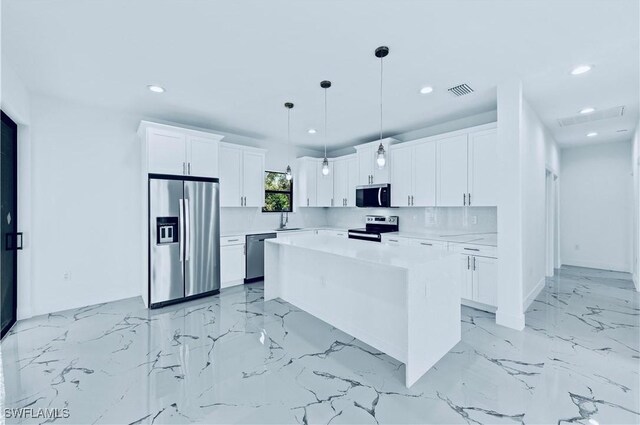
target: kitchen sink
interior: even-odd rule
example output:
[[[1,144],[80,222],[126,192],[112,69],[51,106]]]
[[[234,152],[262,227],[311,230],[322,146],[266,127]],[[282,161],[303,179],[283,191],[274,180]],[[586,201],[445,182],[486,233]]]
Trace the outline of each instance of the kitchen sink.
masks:
[[[291,231],[298,230],[302,230],[302,228],[280,228],[275,230],[279,232],[286,231]]]

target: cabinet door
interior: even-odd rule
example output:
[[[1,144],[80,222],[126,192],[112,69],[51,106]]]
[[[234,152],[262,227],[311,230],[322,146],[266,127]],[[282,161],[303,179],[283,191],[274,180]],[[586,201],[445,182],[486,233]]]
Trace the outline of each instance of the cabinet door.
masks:
[[[187,156],[186,141],[186,137],[182,134],[159,130],[148,130],[147,137],[148,161],[148,169],[149,173],[177,175],[184,175],[186,171]]]
[[[242,189],[242,169],[243,153],[241,149],[227,146],[220,146],[219,151],[219,169],[220,191],[220,203],[221,207],[237,207],[241,206]]]
[[[358,185],[362,185],[371,184],[370,176],[373,176],[373,167],[374,155],[373,148],[369,147],[358,148],[357,154],[358,168]]]
[[[322,160],[317,161],[317,206],[322,207],[328,207],[332,206],[333,196],[333,180],[334,176],[333,173],[333,163],[331,160],[329,163],[329,174],[327,175],[322,174]]]
[[[264,204],[264,180],[265,176],[264,163],[264,154],[256,152],[244,151],[243,154],[243,176],[242,180],[243,184],[243,195],[245,199],[245,207],[262,207]]]
[[[495,129],[476,133],[469,134],[469,190],[471,198],[471,206],[497,206],[498,175],[497,150],[497,132]]]
[[[344,201],[345,201],[347,197],[348,175],[348,164],[346,160],[340,159],[333,162],[333,207],[342,207],[346,206]]]
[[[356,186],[358,185],[359,177],[359,166],[357,157],[352,157],[347,160],[348,167],[347,190],[347,206],[352,207],[356,207]]]
[[[301,164],[300,177],[302,190],[299,203],[300,206],[306,206],[313,207],[317,206],[317,185],[318,173],[319,171],[315,160],[305,159]]]
[[[188,160],[188,167],[189,175],[201,177],[219,177],[218,172],[218,145],[217,141],[199,137],[188,136],[187,140]]]
[[[416,146],[413,151],[413,181],[412,206],[428,207],[436,205],[436,173],[437,167],[436,162],[436,143],[432,142]],[[392,194],[394,189],[392,185]]]
[[[440,140],[437,143],[437,153],[438,159],[437,163],[438,177],[437,206],[463,206],[463,194],[466,198],[467,190],[467,135],[462,135]]]
[[[412,175],[413,167],[413,150],[412,146],[407,148],[399,148],[393,149],[393,154],[389,166],[391,169],[391,198],[392,206],[411,206],[411,195],[413,195]]]
[[[221,287],[225,287],[232,286],[228,284],[233,282],[241,283],[245,276],[245,257],[244,252],[245,246],[243,243],[238,245],[222,246],[220,249],[220,259]]]
[[[461,255],[460,264],[459,271],[460,269],[460,284],[461,298],[469,300],[474,300],[473,285],[473,278],[472,261],[472,257],[467,255]]]
[[[474,294],[473,300],[493,306],[497,306],[497,259],[484,257],[472,257],[473,278]]]

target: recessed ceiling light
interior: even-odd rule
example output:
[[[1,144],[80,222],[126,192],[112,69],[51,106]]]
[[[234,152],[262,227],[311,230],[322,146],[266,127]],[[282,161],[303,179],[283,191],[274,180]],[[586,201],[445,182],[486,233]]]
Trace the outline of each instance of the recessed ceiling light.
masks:
[[[593,66],[589,65],[579,65],[572,69],[571,74],[574,75],[579,75],[587,72],[591,70]]]
[[[308,133],[311,134],[315,134],[318,132],[314,129],[312,128],[308,130]]]
[[[587,114],[591,113],[595,111],[595,108],[591,107],[585,107],[578,112],[581,114]]]
[[[421,88],[420,93],[423,94],[427,94],[433,92],[433,87],[429,86],[424,86],[426,87]]]
[[[585,136],[590,137],[594,137],[598,135],[598,133],[596,132],[590,132]]]
[[[165,92],[165,89],[163,87],[156,85],[149,85],[147,86],[149,90],[155,93],[161,93]]]

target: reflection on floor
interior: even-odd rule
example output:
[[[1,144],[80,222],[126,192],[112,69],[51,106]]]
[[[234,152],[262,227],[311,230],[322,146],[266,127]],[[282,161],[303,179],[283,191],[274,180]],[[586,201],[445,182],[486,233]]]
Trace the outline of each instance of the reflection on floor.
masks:
[[[405,389],[402,364],[286,303],[277,301],[263,302],[261,283],[224,291],[221,296],[148,312],[136,298],[26,320],[17,324],[1,345],[2,408],[68,408],[70,417],[55,422],[88,423],[440,423],[549,423],[619,424],[639,422],[639,344],[640,296],[633,289],[629,274],[565,267],[548,284],[526,314],[527,329],[520,332],[497,326],[492,315],[472,309],[463,308],[463,340],[410,390]],[[43,418],[23,420],[27,423],[45,422]]]

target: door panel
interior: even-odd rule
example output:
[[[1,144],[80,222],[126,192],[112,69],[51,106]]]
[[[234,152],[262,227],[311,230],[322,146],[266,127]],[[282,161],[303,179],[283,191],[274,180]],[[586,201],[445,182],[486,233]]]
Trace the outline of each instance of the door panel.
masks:
[[[391,186],[392,184],[391,198],[392,206],[410,206],[410,197],[413,193],[412,181],[413,159],[413,147],[407,148],[397,148],[392,150],[390,163],[391,173]]]
[[[333,163],[331,160],[329,163],[329,174],[327,175],[322,174],[322,160],[317,161],[317,169],[316,173],[317,177],[317,206],[322,207],[330,207],[332,202],[333,194]]]
[[[333,207],[344,207],[344,201],[347,197],[348,173],[348,162],[345,160],[337,160],[333,162],[333,200],[334,198]]]
[[[464,206],[463,197],[467,192],[467,135],[462,135],[441,140],[437,142],[437,147],[438,161],[437,165],[438,173],[438,179],[437,206]]]
[[[17,244],[21,245],[22,241],[17,239],[17,126],[9,117],[2,113],[0,160],[0,224],[2,241],[0,255],[0,311],[1,337],[5,335],[16,321],[17,305]]]
[[[497,267],[497,259],[493,258],[477,257],[473,257],[471,261],[475,260],[474,281],[475,300],[479,302],[493,306],[497,306],[497,280],[498,276]]]
[[[413,206],[429,207],[436,205],[436,174],[437,170],[436,165],[436,143],[426,143],[416,146],[413,152],[414,165],[413,170]]]
[[[358,185],[372,184],[368,177],[373,175],[373,164],[374,158],[373,153],[373,149],[369,147],[358,149],[357,155],[358,167]]]
[[[184,181],[185,203],[185,296],[191,296],[215,290],[220,288],[220,258],[219,245],[215,242],[219,241],[219,219],[218,214],[219,192],[217,183]]]
[[[471,194],[471,206],[497,206],[498,177],[497,150],[497,130],[491,130],[482,132],[471,134],[469,144],[469,191]]]
[[[245,198],[245,206],[250,207],[262,207],[264,204],[264,182],[265,176],[264,171],[264,155],[259,153],[249,152],[243,152],[243,194]]]
[[[237,207],[241,206],[242,188],[242,168],[243,152],[239,149],[220,145],[219,151],[219,169],[220,193],[220,205],[223,207]]]
[[[347,201],[347,206],[352,207],[356,207],[356,187],[358,184],[359,174],[358,161],[356,157],[354,157],[347,160],[348,166]]]
[[[472,265],[471,264],[472,258],[466,255],[462,255],[460,262],[460,276],[461,294],[461,298],[469,300],[474,300],[473,287],[473,274],[471,269]]]
[[[183,265],[180,246],[184,237],[181,207],[181,201],[184,197],[183,192],[183,180],[176,180],[149,179],[150,216],[149,225],[150,269],[150,303],[153,304],[173,300],[184,296]],[[169,243],[161,242],[158,233],[158,218],[178,221],[178,232],[176,240]]]
[[[149,173],[177,175],[183,175],[186,170],[186,141],[185,136],[181,134],[158,130],[150,130],[148,141],[148,167]]]
[[[188,141],[189,149],[190,175],[201,177],[218,177],[218,146],[217,142],[204,138],[199,138],[191,136]]]

